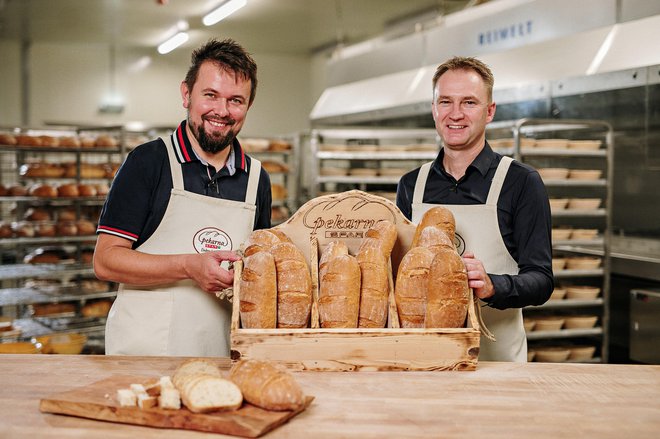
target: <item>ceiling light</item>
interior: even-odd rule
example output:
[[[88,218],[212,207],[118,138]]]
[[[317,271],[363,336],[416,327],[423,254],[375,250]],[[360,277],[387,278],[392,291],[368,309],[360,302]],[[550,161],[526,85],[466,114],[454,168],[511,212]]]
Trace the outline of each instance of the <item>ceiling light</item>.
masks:
[[[165,54],[170,52],[178,47],[187,41],[188,41],[189,37],[188,33],[184,32],[179,32],[158,46],[157,50],[161,54]]]
[[[228,0],[223,3],[217,8],[204,16],[202,21],[205,26],[210,26],[218,22],[227,17],[241,8],[247,4],[247,0]]]

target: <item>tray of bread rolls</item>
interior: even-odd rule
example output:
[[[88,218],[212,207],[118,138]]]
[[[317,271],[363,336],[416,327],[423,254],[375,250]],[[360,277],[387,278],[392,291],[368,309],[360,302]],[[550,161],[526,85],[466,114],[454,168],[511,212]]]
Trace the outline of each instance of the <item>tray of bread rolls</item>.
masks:
[[[234,264],[233,307],[231,334],[232,359],[268,359],[292,370],[362,371],[399,370],[475,370],[477,365],[481,333],[488,334],[481,321],[462,261],[455,247],[453,214],[442,207],[431,209],[417,225],[407,220],[395,204],[385,198],[355,190],[346,192],[321,196],[307,202],[287,221],[271,229],[254,231],[242,246],[243,260]]]
[[[194,430],[245,437],[258,437],[284,424],[306,409],[314,401],[314,396],[306,395],[292,374],[266,361],[244,361],[234,364],[229,372],[223,372],[212,359],[193,358],[181,362],[172,376],[146,376],[114,375],[87,385],[51,395],[40,400],[40,411],[45,413],[74,416],[98,420],[160,428]]]

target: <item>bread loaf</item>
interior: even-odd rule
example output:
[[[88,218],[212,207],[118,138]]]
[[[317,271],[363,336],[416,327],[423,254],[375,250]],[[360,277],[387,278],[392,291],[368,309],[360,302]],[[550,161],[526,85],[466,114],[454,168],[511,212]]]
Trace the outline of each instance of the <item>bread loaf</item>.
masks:
[[[277,328],[303,328],[308,326],[312,302],[312,289],[310,272],[303,253],[292,243],[283,242],[274,246],[269,250],[275,260],[277,283]]]
[[[48,221],[53,219],[49,210],[44,208],[40,208],[36,207],[37,208],[30,208],[26,211],[24,215],[24,219],[30,221]]]
[[[267,251],[273,246],[278,244],[281,242],[277,235],[274,234],[269,230],[260,229],[262,230],[254,230],[250,235],[244,245],[244,256],[250,256],[258,252]]]
[[[0,133],[0,144],[5,145],[16,145],[17,143],[16,137],[11,134],[5,133]]]
[[[53,198],[58,196],[58,191],[53,187],[49,185],[43,184],[37,184],[30,187],[29,191],[29,195],[37,197]]]
[[[417,227],[413,238],[412,247],[417,246],[423,229],[429,226],[436,226],[445,231],[445,232],[452,242],[454,241],[455,233],[455,220],[451,211],[444,207],[440,206],[437,206],[427,211],[423,216]]]
[[[397,307],[400,323],[402,328],[423,328],[425,319],[428,284],[430,267],[435,255],[433,251],[425,247],[414,247],[404,256],[399,266],[396,279],[395,294],[395,300]]]
[[[275,228],[270,228],[272,229],[268,229],[268,231],[278,237],[279,241],[281,242],[285,242],[292,243],[292,241],[284,232],[279,229]]]
[[[244,266],[240,281],[240,315],[243,328],[275,328],[277,316],[277,293],[275,261],[272,254],[264,251],[260,251],[244,258]]]
[[[59,221],[56,225],[56,231],[58,236],[76,236],[78,233],[78,229],[76,225],[73,221]]]
[[[301,388],[290,373],[279,369],[267,362],[255,360],[242,360],[235,364],[230,371],[229,377],[240,389],[246,401],[256,406],[269,410],[281,411],[286,410],[298,410],[304,407],[305,398]]]
[[[361,245],[360,250],[367,247],[375,247],[379,249],[385,258],[389,260],[392,250],[396,241],[397,235],[396,227],[392,222],[385,220],[381,220],[366,232],[366,236]]]
[[[428,248],[435,253],[442,249],[453,251],[457,250],[456,249],[453,242],[451,241],[446,232],[437,226],[428,226],[422,230],[417,243],[418,247],[424,247]]]
[[[8,188],[1,184],[0,185],[0,197],[3,197],[8,195]]]
[[[339,241],[331,241],[323,250],[321,256],[319,260],[319,279],[322,279],[324,275],[327,270],[327,263],[330,259],[340,255],[348,255],[348,249],[347,245],[343,242]]]
[[[178,366],[171,378],[172,382],[176,388],[180,388],[183,382],[184,376],[199,374],[214,375],[220,377],[222,376],[221,372],[217,365],[209,360],[203,359],[191,359],[185,361]]]
[[[284,186],[276,183],[272,183],[271,188],[272,200],[282,200],[286,199],[288,195],[287,190]]]
[[[28,194],[28,189],[23,186],[19,185],[12,185],[7,188],[7,196],[14,196],[18,197],[25,196]]]
[[[57,189],[57,193],[59,197],[78,197],[79,195],[78,187],[76,184],[70,183],[72,184],[64,184],[60,185]]]
[[[335,257],[329,258],[324,268],[324,274],[320,277],[319,308],[320,323],[322,328],[356,328],[358,323],[359,304],[361,280],[360,268],[356,258],[350,255],[340,255]]]
[[[97,195],[97,190],[95,186],[87,184],[79,184],[78,186],[78,190],[79,196],[84,197],[93,197]]]
[[[77,137],[73,136],[64,136],[59,139],[60,146],[63,147],[71,147],[75,148],[80,147],[81,144],[80,141]]]
[[[427,303],[425,321],[425,328],[456,328],[463,327],[467,314],[469,298],[469,290],[466,269],[461,257],[455,251],[443,249],[436,253],[429,271],[429,279],[427,295]]]
[[[56,229],[54,225],[49,223],[41,223],[37,225],[36,230],[36,235],[40,237],[52,237],[56,236]]]
[[[94,235],[96,232],[96,225],[90,221],[88,220],[79,220],[75,223],[77,230],[77,234],[80,235]]]
[[[365,247],[358,252],[357,257],[361,274],[360,291],[359,314],[358,327],[363,328],[385,328],[387,321],[389,286],[388,271],[389,265],[380,248],[370,247]]]

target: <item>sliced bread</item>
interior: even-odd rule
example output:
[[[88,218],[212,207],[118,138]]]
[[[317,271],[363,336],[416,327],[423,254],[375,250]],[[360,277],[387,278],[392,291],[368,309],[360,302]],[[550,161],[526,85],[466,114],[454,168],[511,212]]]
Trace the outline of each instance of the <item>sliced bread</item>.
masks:
[[[241,391],[233,382],[214,375],[198,374],[186,377],[181,388],[181,398],[184,405],[191,411],[197,413],[201,413],[219,410],[231,410],[239,408],[242,404],[243,398]]]

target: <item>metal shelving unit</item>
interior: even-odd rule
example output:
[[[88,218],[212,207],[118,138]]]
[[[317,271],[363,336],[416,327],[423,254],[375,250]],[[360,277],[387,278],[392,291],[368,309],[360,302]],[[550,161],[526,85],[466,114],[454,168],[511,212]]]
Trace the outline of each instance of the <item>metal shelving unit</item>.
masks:
[[[582,228],[593,227],[598,229],[598,234],[592,239],[561,239],[553,242],[553,256],[593,256],[602,258],[601,267],[590,269],[562,269],[554,271],[555,283],[560,286],[585,285],[601,287],[602,296],[592,300],[576,300],[572,299],[552,300],[541,306],[530,306],[523,310],[525,318],[544,316],[599,315],[596,327],[581,329],[563,329],[555,331],[532,331],[527,333],[530,348],[555,344],[561,346],[576,342],[582,344],[586,342],[597,346],[596,356],[590,362],[608,362],[608,337],[610,274],[609,254],[611,229],[613,132],[610,124],[599,120],[585,120],[523,119],[515,121],[496,122],[488,125],[487,138],[510,137],[513,144],[507,152],[517,160],[537,168],[597,169],[602,171],[602,177],[593,180],[543,179],[550,197],[587,197],[600,198],[602,202],[600,208],[585,210],[562,209],[552,211],[553,226]],[[599,140],[602,144],[601,148],[592,150],[525,147],[529,139]]]
[[[404,169],[411,170],[423,163],[435,159],[439,148],[437,132],[431,129],[394,129],[364,127],[366,128],[338,128],[316,129],[311,132],[310,141],[312,157],[311,175],[312,185],[310,193],[311,198],[323,193],[357,189],[369,191],[375,187],[377,191],[382,191],[390,196],[396,191],[396,187]],[[341,169],[346,171],[346,175],[323,175],[326,165],[332,163],[341,163]],[[373,175],[349,175],[356,167],[371,170]],[[336,150],[344,148],[351,150]]]

